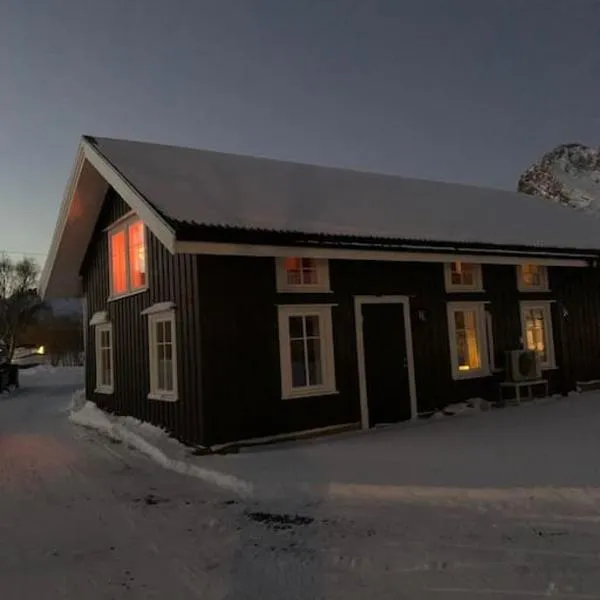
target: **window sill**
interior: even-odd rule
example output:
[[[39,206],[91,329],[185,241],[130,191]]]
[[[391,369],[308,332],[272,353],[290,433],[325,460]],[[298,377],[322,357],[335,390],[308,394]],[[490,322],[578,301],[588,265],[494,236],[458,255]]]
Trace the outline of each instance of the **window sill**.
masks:
[[[452,374],[453,380],[457,381],[489,377],[491,376],[491,372],[488,370],[482,371],[471,372],[463,374],[461,373],[459,374],[455,372]]]
[[[546,365],[540,365],[540,369],[543,371],[553,370],[557,370],[558,368],[559,367],[555,364],[548,364]]]
[[[111,295],[107,298],[107,302],[111,302],[125,298],[127,298],[138,294],[143,293],[148,291],[148,286],[144,286],[146,287],[131,291],[118,295]]]
[[[110,395],[114,393],[114,388],[112,387],[104,386],[100,386],[95,388],[94,393],[101,394]]]
[[[313,293],[317,294],[321,293],[330,294],[334,292],[329,288],[317,287],[299,286],[297,287],[282,287],[277,289],[277,293],[306,293],[308,294]]]
[[[487,291],[483,288],[471,288],[447,287],[446,289],[446,293],[484,293]]]
[[[178,399],[177,395],[173,394],[151,392],[147,396],[148,399],[152,400],[170,402],[176,402]]]
[[[323,396],[336,395],[340,392],[336,389],[333,390],[328,388],[323,389],[316,389],[293,391],[282,394],[282,399],[284,400],[300,398],[318,397]]]
[[[527,293],[549,293],[551,290],[548,288],[526,288],[518,287],[518,292],[526,294]]]

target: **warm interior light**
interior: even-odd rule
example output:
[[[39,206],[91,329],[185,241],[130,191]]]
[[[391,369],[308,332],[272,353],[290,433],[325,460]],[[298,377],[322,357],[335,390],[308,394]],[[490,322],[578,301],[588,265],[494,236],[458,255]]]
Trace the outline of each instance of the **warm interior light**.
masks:
[[[42,344],[37,350],[37,353],[41,355],[45,354],[45,348]]]
[[[459,365],[458,370],[461,371],[466,371],[470,370],[470,366],[468,365]]]

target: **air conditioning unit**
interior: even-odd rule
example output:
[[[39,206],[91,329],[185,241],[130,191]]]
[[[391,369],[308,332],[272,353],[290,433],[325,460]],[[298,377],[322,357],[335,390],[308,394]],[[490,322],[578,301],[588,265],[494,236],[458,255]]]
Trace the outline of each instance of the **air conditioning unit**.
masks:
[[[520,349],[506,352],[506,377],[508,381],[524,381],[541,379],[541,369],[539,357],[536,351]]]

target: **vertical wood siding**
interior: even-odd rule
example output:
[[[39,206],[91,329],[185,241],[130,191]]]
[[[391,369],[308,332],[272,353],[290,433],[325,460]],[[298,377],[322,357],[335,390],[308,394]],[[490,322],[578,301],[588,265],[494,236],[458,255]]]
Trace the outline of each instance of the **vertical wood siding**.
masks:
[[[202,443],[203,425],[201,399],[199,314],[195,303],[198,296],[197,257],[190,255],[172,256],[151,233],[147,231],[147,249],[148,291],[108,302],[109,291],[108,238],[103,229],[131,210],[112,189],[108,194],[82,268],[84,290],[88,300],[88,314],[90,318],[96,311],[107,310],[113,327],[113,349],[115,365],[114,382],[114,395],[95,394],[95,340],[93,327],[88,327],[88,341],[86,351],[86,395],[100,406],[117,414],[128,414],[164,427],[187,443]],[[140,313],[152,304],[164,301],[173,301],[176,306],[176,336],[178,363],[178,383],[179,401],[165,402],[148,399],[149,387],[149,358],[147,318]]]
[[[360,414],[354,307],[355,295],[409,295],[419,412],[425,413],[471,397],[496,398],[499,375],[460,381],[452,380],[446,309],[447,302],[484,300],[493,322],[494,353],[497,366],[502,367],[504,351],[521,345],[520,300],[551,299],[557,370],[545,372],[553,392],[571,390],[578,380],[600,379],[600,272],[596,269],[550,268],[550,293],[518,293],[515,266],[483,265],[483,293],[446,294],[442,264],[330,260],[331,294],[278,294],[275,285],[275,264],[273,258],[170,255],[148,231],[148,291],[109,303],[108,239],[103,229],[130,210],[114,192],[110,190],[82,268],[89,318],[97,311],[108,310],[113,327],[115,366],[115,394],[95,394],[94,328],[88,328],[86,375],[87,396],[111,412],[126,414],[164,426],[185,442],[209,445],[246,438],[359,421]],[[332,303],[337,395],[283,400],[281,394],[277,316],[277,304]],[[171,403],[148,400],[149,373],[147,321],[140,311],[161,300],[176,303],[179,402]]]
[[[558,370],[543,372],[550,382],[550,392],[564,392],[574,387],[575,379],[600,378],[600,283],[597,272],[590,269],[550,269],[551,291],[544,293],[522,293],[518,291],[515,266],[483,265],[484,293],[445,293],[443,264],[358,261],[330,261],[331,294],[278,294],[275,288],[274,259],[266,258],[203,256],[199,262],[201,289],[200,303],[206,412],[209,444],[316,427],[359,421],[360,416],[353,300],[355,295],[408,295],[411,302],[411,318],[419,412],[426,413],[456,402],[475,397],[497,400],[500,372],[489,377],[456,381],[452,379],[446,307],[449,301],[487,301],[486,310],[492,315],[495,362],[500,369],[504,363],[504,350],[521,347],[522,339],[519,301],[524,300],[553,300],[552,317]],[[339,395],[285,400],[281,399],[277,323],[277,304],[334,303],[333,315],[336,373]],[[565,321],[561,315],[563,302],[569,307],[569,318]],[[419,311],[425,311],[425,321],[418,318]]]
[[[563,335],[562,358],[566,364],[571,381],[587,381],[600,379],[600,270],[591,267],[586,269],[553,268],[550,272],[550,281],[558,301],[555,307],[555,321],[562,322]]]

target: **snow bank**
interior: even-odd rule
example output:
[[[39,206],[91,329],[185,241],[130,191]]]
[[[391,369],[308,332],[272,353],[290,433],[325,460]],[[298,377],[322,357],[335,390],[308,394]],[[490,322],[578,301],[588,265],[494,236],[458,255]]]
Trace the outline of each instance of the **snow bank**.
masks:
[[[199,466],[184,460],[188,451],[186,447],[168,436],[167,432],[158,427],[138,420],[131,417],[121,417],[109,415],[98,408],[94,402],[86,401],[80,408],[81,390],[73,395],[71,412],[69,417],[70,421],[76,424],[96,431],[114,440],[120,441],[142,453],[164,468],[186,475],[192,476],[244,497],[250,497],[253,492],[252,484],[232,475]]]
[[[34,367],[28,368],[23,368],[19,370],[19,376],[21,377],[25,376],[38,375],[46,373],[52,373],[56,372],[57,368],[51,365],[47,364],[41,364]]]

